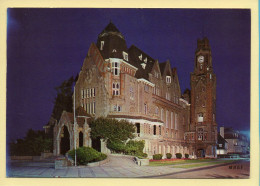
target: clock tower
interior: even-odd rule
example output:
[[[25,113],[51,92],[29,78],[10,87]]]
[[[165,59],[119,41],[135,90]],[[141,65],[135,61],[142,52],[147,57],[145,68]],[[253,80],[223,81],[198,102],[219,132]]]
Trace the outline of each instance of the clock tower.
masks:
[[[197,48],[195,54],[194,71],[191,75],[191,122],[190,129],[193,134],[194,145],[193,149],[197,157],[216,157],[217,132],[216,113],[216,76],[213,71],[212,62],[211,50],[209,45],[209,41],[207,38],[201,39],[203,40],[198,39],[197,44]]]

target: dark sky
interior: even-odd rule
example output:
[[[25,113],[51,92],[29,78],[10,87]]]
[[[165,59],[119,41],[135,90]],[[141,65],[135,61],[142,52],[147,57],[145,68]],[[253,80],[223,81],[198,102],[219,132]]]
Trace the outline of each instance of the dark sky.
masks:
[[[91,43],[97,41],[97,36],[111,20],[125,37],[128,47],[134,44],[152,57],[162,62],[169,59],[173,68],[177,67],[182,93],[186,88],[190,88],[190,72],[193,72],[196,45],[197,39],[206,36],[210,42],[212,53],[214,71],[217,77],[217,110],[216,119],[219,126],[231,126],[236,129],[246,131],[250,129],[250,10],[234,9],[133,9],[49,9],[8,9],[7,40],[7,135],[9,140],[23,137],[29,128],[39,130],[47,123],[52,113],[53,103],[56,93],[54,89],[71,76],[75,76],[80,70]]]

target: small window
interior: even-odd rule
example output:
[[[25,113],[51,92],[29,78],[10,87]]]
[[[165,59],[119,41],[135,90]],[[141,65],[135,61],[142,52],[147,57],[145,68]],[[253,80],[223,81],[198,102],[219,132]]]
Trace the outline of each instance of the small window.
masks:
[[[171,76],[166,76],[166,83],[171,83]]]
[[[219,144],[219,147],[222,147],[222,144]]]
[[[117,52],[115,48],[114,50],[113,48],[112,53],[116,53]]]
[[[141,56],[138,56],[141,61],[142,59],[142,54],[139,55]]]
[[[154,125],[153,128],[153,135],[156,135],[156,125]]]
[[[199,113],[198,116],[198,122],[203,122],[203,113]]]
[[[113,95],[120,95],[120,84],[118,83],[113,83],[112,85],[112,89]]]
[[[118,62],[112,62],[112,71],[113,75],[114,75],[118,76],[120,72],[120,67]]]
[[[144,105],[144,113],[147,114],[148,112],[148,107],[146,103]]]
[[[155,109],[155,114],[158,115],[159,115],[159,108],[157,106]]]
[[[144,86],[144,90],[147,92],[149,92],[149,87],[146,83]]]
[[[87,98],[91,97],[89,95],[89,89],[87,89]]]
[[[145,63],[147,63],[147,56],[144,60]]]
[[[95,97],[95,88],[92,88],[92,97]]]
[[[104,41],[101,41],[100,49],[102,52],[104,45]]]
[[[128,54],[127,53],[123,51],[123,57],[125,61],[128,61]]]

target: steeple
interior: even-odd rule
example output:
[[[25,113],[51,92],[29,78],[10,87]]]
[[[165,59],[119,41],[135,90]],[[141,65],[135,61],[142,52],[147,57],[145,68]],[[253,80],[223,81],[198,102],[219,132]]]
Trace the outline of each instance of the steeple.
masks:
[[[126,42],[123,35],[122,34],[112,22],[110,20],[110,22],[100,34],[99,34],[97,42],[97,46],[99,49],[104,59],[113,58],[118,58],[123,59],[123,52],[127,52],[127,47]]]

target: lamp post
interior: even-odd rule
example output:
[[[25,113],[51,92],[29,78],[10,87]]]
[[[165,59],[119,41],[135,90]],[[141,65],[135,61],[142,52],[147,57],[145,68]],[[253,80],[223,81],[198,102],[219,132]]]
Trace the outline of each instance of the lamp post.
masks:
[[[76,121],[75,106],[75,85],[74,87],[74,143],[75,157],[75,161],[74,159],[75,163],[75,166],[77,166],[76,161],[76,122],[78,121]]]

